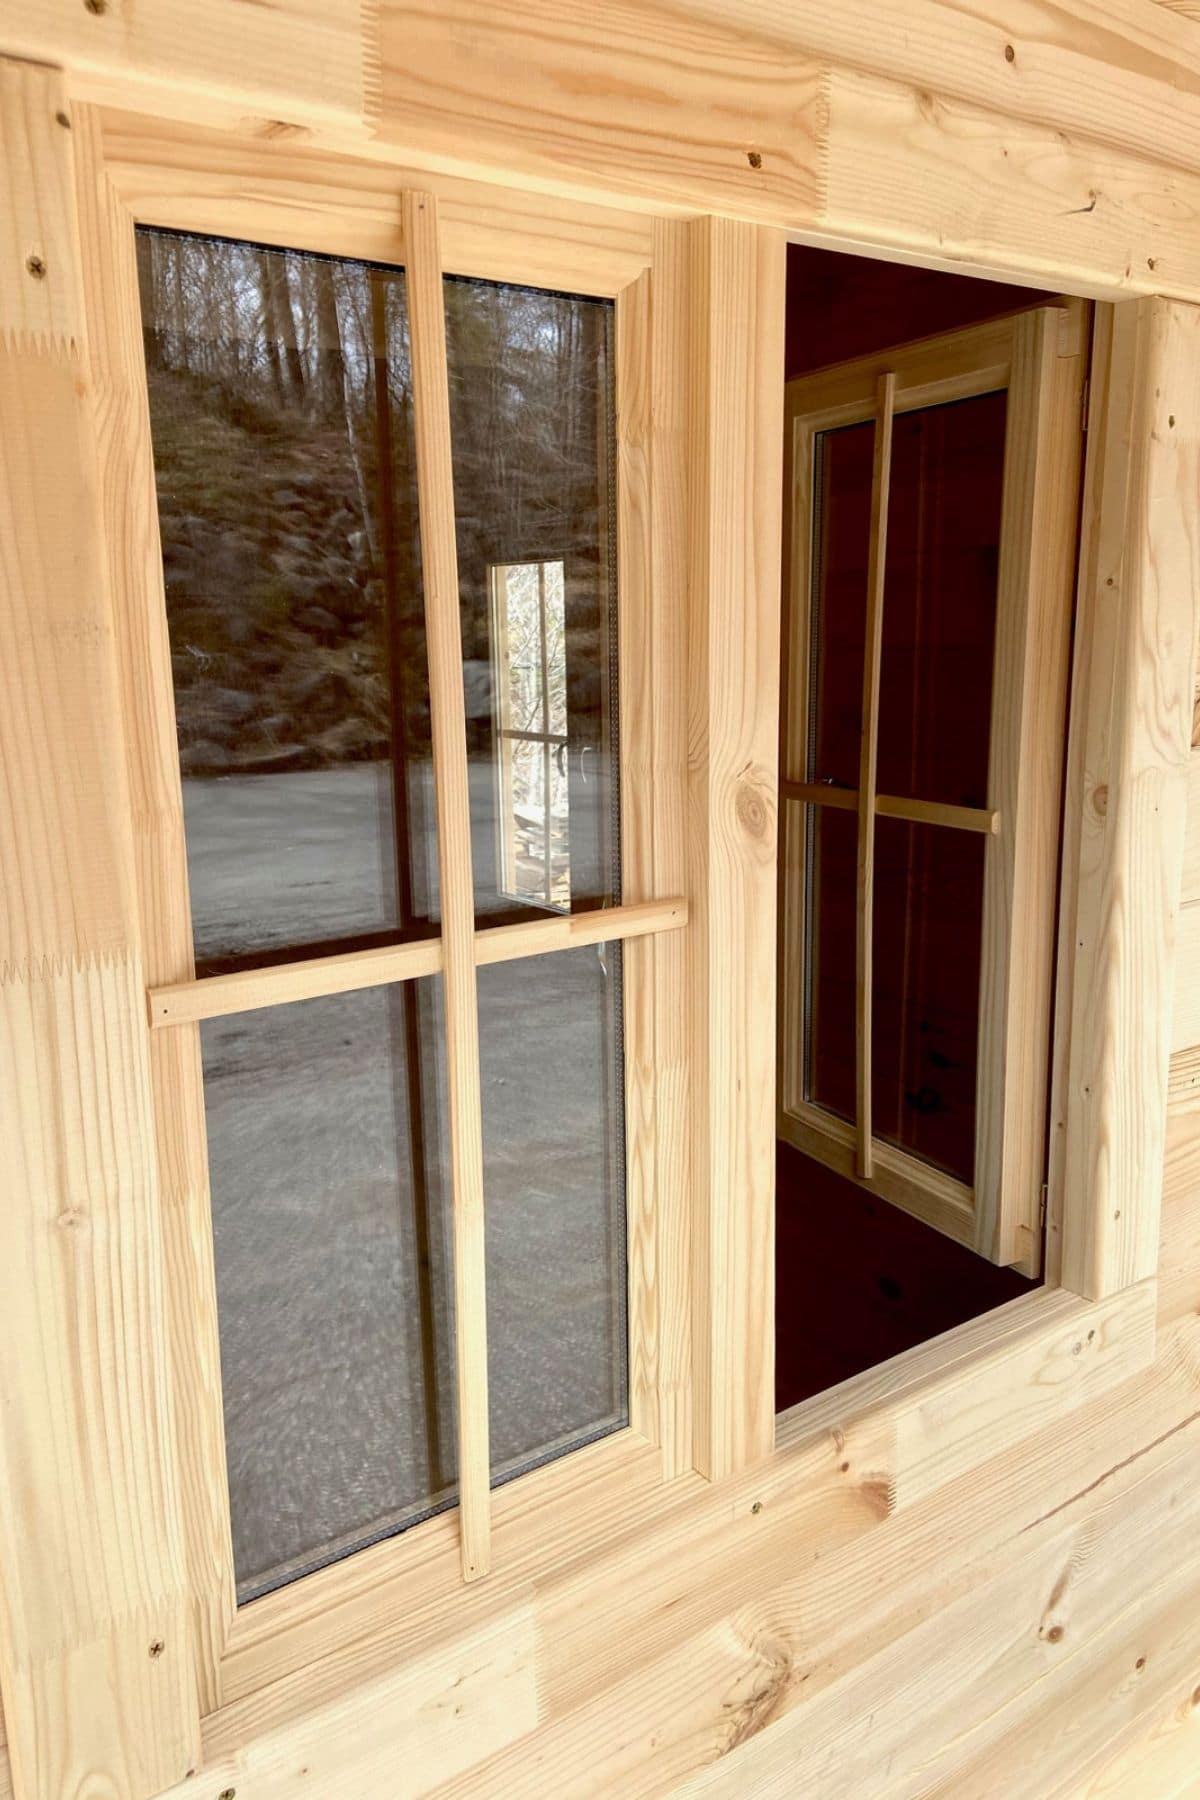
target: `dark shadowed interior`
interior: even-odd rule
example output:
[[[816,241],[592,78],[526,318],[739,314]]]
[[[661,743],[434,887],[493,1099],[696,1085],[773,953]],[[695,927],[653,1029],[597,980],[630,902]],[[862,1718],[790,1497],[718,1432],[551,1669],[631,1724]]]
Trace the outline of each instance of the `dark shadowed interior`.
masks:
[[[1006,395],[998,392],[899,415],[894,429],[880,686],[878,792],[976,808],[986,804]],[[995,1266],[781,1141],[777,1169],[777,1397],[781,1410],[1028,1290],[1036,1284]],[[875,1134],[970,1185],[973,1177],[984,839],[882,817],[876,823],[872,1103]],[[846,789],[858,787],[873,429],[868,423],[824,431],[816,439],[809,778]],[[795,247],[789,251],[786,378],[1017,310],[1052,298],[1034,291]],[[808,986],[804,1058],[808,1099],[844,1119],[854,1117],[857,827],[854,813],[809,806]]]

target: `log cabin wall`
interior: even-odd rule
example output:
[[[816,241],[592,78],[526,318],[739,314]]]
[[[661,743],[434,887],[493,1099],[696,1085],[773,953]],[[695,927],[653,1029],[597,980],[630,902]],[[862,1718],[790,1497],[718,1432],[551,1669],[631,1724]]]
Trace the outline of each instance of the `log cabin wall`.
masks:
[[[3,0],[0,579],[4,681],[3,1055],[8,1163],[3,1226],[6,1485],[0,1531],[0,1665],[9,1717],[0,1796],[240,1796],[547,1795],[1180,1795],[1194,1791],[1200,1744],[1200,751],[1178,758],[1179,710],[1192,696],[1200,537],[1200,22],[1176,0],[1034,0],[1009,26],[984,5],[856,0],[842,8],[705,0],[677,9],[603,0],[582,18],[556,0],[526,6],[291,0],[277,8]],[[735,318],[735,349],[660,308],[656,332],[694,331],[687,392],[653,390],[688,454],[691,503],[723,524],[683,552],[693,645],[688,946],[689,1024],[709,1113],[697,1155],[733,1206],[700,1209],[694,1265],[724,1273],[711,1317],[694,1306],[696,1420],[664,1400],[652,1441],[677,1478],[640,1487],[595,1445],[557,1466],[533,1525],[495,1520],[492,1575],[465,1586],[450,1615],[420,1583],[379,1590],[369,1557],[319,1617],[301,1601],[235,1633],[195,1554],[208,1501],[177,1478],[189,1398],[171,1390],[163,1267],[186,1246],[186,1144],[156,1149],[142,990],[176,976],[145,968],[137,914],[149,838],[167,815],[131,805],[106,583],[156,550],[144,518],[114,542],[111,482],[135,435],[119,354],[121,307],[78,277],[120,208],[111,189],[71,204],[66,133],[85,176],[98,146],[178,208],[220,195],[235,234],[264,191],[264,146],[283,220],[319,248],[340,226],[319,153],[340,153],[384,253],[415,170],[440,194],[448,227],[487,240],[469,184],[495,182],[497,211],[528,222],[532,281],[548,236],[569,245],[577,206],[611,207],[612,255],[625,255],[629,217],[654,217],[656,268],[684,269],[703,319]],[[728,797],[710,776],[729,757],[739,826],[770,890],[771,781],[736,782],[772,739],[754,704],[772,675],[779,505],[733,483],[737,468],[770,467],[782,369],[782,235],[1118,302],[1113,384],[1093,488],[1074,692],[1094,695],[1074,764],[1082,835],[1070,884],[1101,842],[1114,883],[1096,897],[1095,939],[1118,947],[1066,1008],[1063,1186],[1068,1206],[1104,1200],[1060,1256],[1064,1285],[1033,1339],[1014,1315],[1011,1344],[970,1335],[858,1393],[852,1419],[836,1395],[769,1448],[770,1363],[746,1326],[770,1268],[755,1237],[769,1221],[754,1096],[731,1098],[753,1063],[764,967],[734,880],[722,884]],[[178,151],[179,123],[213,135],[206,197]],[[133,1461],[90,1422],[127,1420],[141,1419]],[[753,594],[760,635],[733,630],[728,593]],[[1153,678],[1105,699],[1114,668],[1142,658]],[[745,719],[718,717],[737,676],[750,696]],[[682,873],[679,832],[663,827],[671,868],[661,901]],[[1169,1019],[1165,1154],[1156,1101]],[[733,1398],[723,1386],[722,1348],[746,1375]],[[30,1193],[59,1197],[48,1218],[25,1219]],[[77,1360],[28,1355],[40,1332]],[[746,1041],[721,1042],[720,1017],[733,1010]],[[653,555],[678,527],[664,509]]]

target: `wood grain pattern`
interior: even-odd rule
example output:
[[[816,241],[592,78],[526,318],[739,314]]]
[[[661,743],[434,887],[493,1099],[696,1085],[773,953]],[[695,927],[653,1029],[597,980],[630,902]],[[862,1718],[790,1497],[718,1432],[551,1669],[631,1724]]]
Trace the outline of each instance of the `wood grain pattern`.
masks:
[[[688,1027],[692,1059],[696,1465],[715,1480],[768,1453],[773,1440],[773,1366],[774,996],[777,712],[783,336],[783,242],[775,234],[724,221],[702,220],[690,227],[692,445],[690,603],[688,623],[690,892],[691,896]]]
[[[247,1791],[260,1800],[291,1800],[299,1781],[333,1794],[432,1792],[470,1766],[479,1757],[497,1753],[532,1729],[537,1717],[535,1640],[532,1610],[526,1603],[441,1647],[431,1647],[419,1661],[404,1663],[344,1692],[314,1713],[309,1730],[289,1725],[259,1730],[254,1701],[231,1708],[208,1730],[205,1742],[205,1780],[210,1792]],[[169,1790],[162,1800],[192,1800],[196,1783],[188,1780]]]
[[[5,1148],[0,1215],[0,1368],[6,1438],[0,1467],[0,1668],[14,1789],[20,1800],[55,1800],[87,1791],[146,1797],[184,1774],[199,1747],[167,1356],[160,1190],[154,1148],[116,665],[103,549],[94,392],[78,335],[57,304],[39,321],[5,288],[0,305],[0,747],[5,774],[0,919],[0,1135]],[[64,265],[59,292],[78,292],[80,251],[69,131],[56,122],[66,103],[62,82],[48,70],[4,64],[0,80],[6,158],[0,166],[0,212],[20,241],[53,243]]]
[[[665,220],[655,224],[651,273],[650,512],[651,635],[655,892],[665,895],[688,892],[688,710],[689,404],[688,385],[690,226]],[[691,1053],[687,1027],[688,940],[679,934],[657,939],[654,948],[656,1203],[656,1292],[659,1430],[664,1479],[674,1479],[693,1467],[692,1302],[693,1181],[690,1125]]]
[[[896,380],[893,370],[882,373],[876,385],[864,643],[857,821],[855,980],[856,1147],[856,1175],[869,1180],[873,1171],[872,1142],[872,1057],[875,829],[880,686],[893,420]]]
[[[1116,296],[1143,291],[1199,296],[1200,80],[1194,21],[1143,0],[1030,0],[1019,19],[999,19],[978,0],[923,0],[900,21],[886,0],[859,0],[850,8],[706,0],[687,9],[601,0],[585,16],[568,0],[539,0],[536,8],[461,0],[415,9],[396,0],[291,0],[269,8],[222,0],[200,20],[179,0],[141,8],[116,0],[100,15],[43,0],[15,11],[8,44],[17,52],[71,66],[77,96],[272,138],[300,138],[458,177],[477,174],[572,199],[705,209],[798,231],[845,248],[879,246],[934,262]]]
[[[1041,1193],[1047,1174],[1043,1140],[1049,1077],[1064,749],[1082,454],[1083,307],[1064,310],[1037,309],[1016,320],[1009,392],[989,756],[989,796],[1005,827],[988,845],[985,867],[976,1133],[976,1249],[1033,1277],[1041,1267]]]
[[[376,161],[317,150],[303,138],[248,136],[107,108],[102,113],[106,166],[126,206],[142,223],[242,236],[258,241],[392,263],[403,262],[402,188],[419,185],[437,194],[445,270],[484,279],[508,279],[601,295],[617,295],[649,266],[654,228],[651,216],[615,207],[582,206],[576,201],[409,168],[402,163]]]
[[[248,110],[291,125],[306,124],[361,133],[378,104],[378,50],[375,0],[280,0],[268,7],[247,6],[236,0],[213,0],[201,12],[179,0],[158,0],[153,7],[117,0],[104,7],[62,6],[54,0],[25,0],[5,21],[5,46],[15,54],[69,67],[94,99],[117,94],[131,104],[160,88],[175,87],[194,112],[226,120]]]
[[[1146,1005],[1147,994],[1167,992],[1172,982],[1190,748],[1200,563],[1195,497],[1200,485],[1200,311],[1148,300],[1116,309],[1111,329],[1098,336],[1096,354],[1107,374],[1103,412],[1091,423],[1080,589],[1068,806],[1078,837],[1066,845],[1063,916],[1074,921],[1068,967],[1060,971],[1058,1017],[1069,1022],[1069,1044],[1054,1117],[1060,1146],[1063,1219],[1063,1284],[1089,1297],[1107,1293],[1153,1271],[1156,1264],[1171,1025],[1169,1008]]]
[[[436,200],[430,195],[406,190],[403,203],[419,507],[442,908],[442,948],[452,1181],[459,1510],[464,1580],[486,1576],[490,1567],[490,1472],[482,1134],[469,795],[444,308]]]
[[[622,896],[637,904],[654,893],[654,733],[652,445],[652,284],[648,270],[620,296],[616,310],[618,654],[619,662]],[[628,1382],[630,1426],[657,1444],[660,1431],[658,1340],[661,1314],[657,1292],[657,1095],[655,989],[656,945],[644,940],[624,951],[623,1045],[625,1065],[625,1187],[628,1281]]]
[[[106,566],[111,600],[124,732],[122,742],[132,822],[139,953],[147,982],[191,980],[194,972],[180,776],[132,219],[108,182],[95,109],[75,107],[71,118],[76,148],[84,297],[88,313]],[[149,1069],[163,1216],[173,1397],[197,1679],[203,1711],[220,1701],[219,1667],[235,1604],[205,1117],[199,1035],[195,1029],[149,1040]]]
[[[687,228],[663,222],[656,234],[652,268],[618,300],[618,385],[622,742],[623,887],[626,894],[671,894],[686,886],[686,666],[684,626],[687,510],[686,395],[682,374],[687,337]],[[626,951],[626,1058],[640,1048],[645,1076],[627,1084],[627,1199],[632,1239],[630,1307],[638,1326],[631,1339],[631,1423],[660,1446],[667,1480],[691,1467],[690,1199],[685,1012],[686,940],[658,935]]]

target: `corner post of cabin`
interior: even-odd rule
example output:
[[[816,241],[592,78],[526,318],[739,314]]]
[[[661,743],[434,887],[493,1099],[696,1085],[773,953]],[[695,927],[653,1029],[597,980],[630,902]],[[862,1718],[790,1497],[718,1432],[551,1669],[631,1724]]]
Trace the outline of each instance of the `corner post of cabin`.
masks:
[[[0,839],[0,1387],[5,1403],[5,1444],[0,1466],[0,1682],[16,1800],[94,1793],[148,1797],[187,1774],[198,1758],[199,1728],[170,1394],[160,1198],[148,1073],[148,1038],[110,594],[106,580],[96,420],[81,288],[74,135],[62,77],[47,67],[0,58],[0,417],[0,759],[8,793]]]
[[[696,1466],[713,1481],[769,1454],[774,1443],[773,1230],[775,1127],[775,962],[778,688],[785,250],[782,233],[744,223],[706,217],[690,225],[690,388],[689,807],[690,913],[689,1026],[692,1059],[693,1301]]]
[[[1052,1186],[1060,1188],[1049,1253],[1062,1256],[1062,1285],[1086,1298],[1100,1299],[1156,1272],[1172,1033],[1169,1005],[1147,1005],[1145,993],[1170,994],[1181,884],[1200,598],[1200,543],[1194,518],[1200,483],[1200,307],[1153,297],[1120,303],[1099,324],[1093,358],[1093,405],[1085,486],[1074,684],[1076,722],[1067,767],[1078,836],[1064,847],[1063,918],[1075,904],[1075,931],[1066,943],[1058,1014],[1069,1022],[1054,1118]]]

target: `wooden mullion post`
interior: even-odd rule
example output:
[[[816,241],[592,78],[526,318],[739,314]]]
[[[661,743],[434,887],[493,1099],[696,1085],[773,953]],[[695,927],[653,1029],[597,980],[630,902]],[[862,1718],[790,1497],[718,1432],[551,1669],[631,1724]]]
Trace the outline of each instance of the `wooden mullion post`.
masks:
[[[144,973],[138,948],[134,858],[104,536],[96,415],[80,281],[81,253],[70,120],[62,77],[47,68],[3,60],[0,70],[0,762],[0,1168],[0,1675],[14,1789],[20,1800],[55,1800],[87,1793],[147,1797],[185,1776],[198,1757],[199,1731],[169,1376],[160,1192],[150,1095]]]
[[[774,1439],[775,939],[785,256],[783,238],[772,230],[708,217],[690,226],[691,338],[690,350],[689,843],[691,918],[688,981],[692,1086],[695,1457],[700,1472],[715,1480],[770,1453]]]
[[[490,1479],[481,1092],[468,771],[443,286],[435,197],[408,191],[403,204],[408,314],[411,339],[420,526],[436,792],[452,1174],[459,1501],[463,1576],[471,1581],[490,1569]]]

